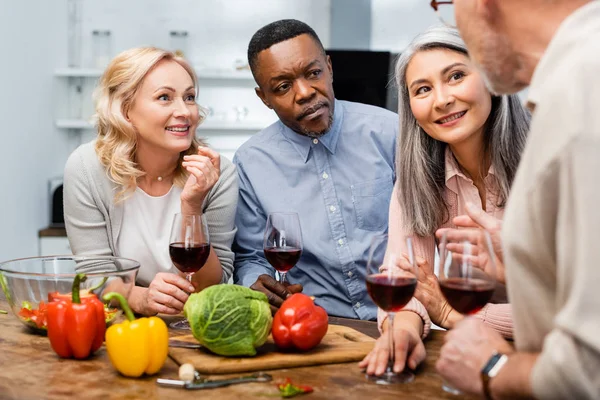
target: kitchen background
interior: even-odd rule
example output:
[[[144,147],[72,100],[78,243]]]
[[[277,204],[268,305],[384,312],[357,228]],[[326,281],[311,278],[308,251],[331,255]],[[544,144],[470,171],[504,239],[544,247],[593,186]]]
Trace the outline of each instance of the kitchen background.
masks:
[[[301,19],[313,27],[327,49],[363,50],[400,52],[415,35],[438,21],[427,0],[18,0],[0,0],[0,25],[1,83],[0,110],[4,127],[1,132],[0,164],[0,261],[46,253],[66,253],[68,249],[65,237],[39,237],[39,232],[51,224],[51,189],[58,185],[67,157],[79,145],[95,137],[87,122],[92,113],[91,92],[106,60],[126,48],[147,45],[183,50],[200,74],[199,103],[211,108],[211,115],[199,133],[226,157],[232,158],[236,148],[249,137],[276,119],[254,94],[254,83],[248,71],[235,69],[246,64],[246,47],[251,36],[261,26],[281,18]]]

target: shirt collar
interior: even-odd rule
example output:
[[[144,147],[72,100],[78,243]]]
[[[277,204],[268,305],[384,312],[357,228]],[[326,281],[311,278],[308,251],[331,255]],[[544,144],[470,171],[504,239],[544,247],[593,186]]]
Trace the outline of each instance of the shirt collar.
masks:
[[[445,155],[445,181],[447,186],[452,177],[457,176],[472,183],[472,179],[466,176],[461,170],[458,163],[451,150],[449,146],[446,146]],[[488,175],[495,175],[495,171],[493,165],[490,165],[488,172]]]
[[[280,121],[279,122],[282,134],[289,140],[302,158],[305,163],[307,162],[312,146],[316,145],[320,142],[331,154],[335,154],[343,120],[344,110],[343,104],[337,100],[334,100],[334,112],[333,121],[330,130],[319,138],[317,143],[313,143],[313,138],[296,133]]]
[[[561,24],[553,37],[535,69],[533,74],[528,92],[527,101],[527,107],[530,111],[534,111],[536,105],[541,99],[544,86],[549,81],[551,74],[558,68],[556,67],[569,58],[567,52],[577,49],[577,45],[581,38],[590,30],[596,29],[598,25],[597,18],[600,17],[600,2],[596,1],[591,2],[579,8],[566,18]]]

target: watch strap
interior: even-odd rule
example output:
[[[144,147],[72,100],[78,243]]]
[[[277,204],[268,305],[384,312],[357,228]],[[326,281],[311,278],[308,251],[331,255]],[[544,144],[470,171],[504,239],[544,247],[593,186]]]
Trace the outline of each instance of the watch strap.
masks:
[[[497,375],[508,359],[508,355],[494,351],[494,352],[487,362],[481,370],[481,377],[483,388],[483,392],[486,399],[491,400],[490,383],[491,379]]]

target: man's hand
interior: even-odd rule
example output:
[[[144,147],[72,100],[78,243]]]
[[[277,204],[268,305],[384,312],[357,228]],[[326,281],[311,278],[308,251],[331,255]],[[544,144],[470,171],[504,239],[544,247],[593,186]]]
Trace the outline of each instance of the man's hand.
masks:
[[[437,371],[452,386],[464,392],[483,396],[483,389],[480,374],[481,370],[495,350],[506,355],[515,351],[503,338],[500,334],[473,317],[468,317],[456,324],[455,328],[447,332],[444,338],[445,343],[441,349],[440,356],[436,364]]]
[[[425,348],[419,333],[422,322],[421,318],[416,314],[409,311],[406,311],[397,313],[393,331],[394,331],[394,372],[398,373],[404,370],[405,366],[414,370],[426,357],[426,353]],[[359,368],[366,368],[366,374],[380,376],[386,371],[389,361],[389,331],[387,321],[382,334],[377,340],[373,349],[359,364]],[[409,319],[405,319],[402,317],[414,317],[413,319],[418,326],[413,326]]]
[[[283,301],[293,294],[302,292],[303,288],[301,284],[287,285],[283,285],[275,280],[274,278],[266,274],[264,274],[259,276],[256,282],[249,287],[252,289],[263,293],[266,295],[271,306],[271,311],[273,314],[282,306]]]
[[[446,233],[447,245],[447,249],[457,254],[462,254],[463,249],[460,242],[467,241],[473,245],[472,250],[472,262],[474,266],[494,277],[498,282],[506,284],[505,271],[503,261],[502,242],[501,238],[502,220],[496,218],[488,214],[471,203],[467,203],[466,208],[468,215],[457,216],[453,219],[453,223],[461,229],[442,228],[436,231],[436,238],[441,239]],[[488,232],[491,245],[491,250],[486,236],[482,229]],[[495,268],[492,268],[492,258],[495,263]]]

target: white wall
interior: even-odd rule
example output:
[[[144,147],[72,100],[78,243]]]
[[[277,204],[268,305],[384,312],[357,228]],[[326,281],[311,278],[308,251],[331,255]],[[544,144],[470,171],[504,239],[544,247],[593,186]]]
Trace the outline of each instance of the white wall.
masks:
[[[431,25],[440,24],[439,20],[427,1],[423,0],[371,0],[372,5],[371,16],[371,50],[401,52],[410,42],[415,36],[423,31]]]
[[[37,254],[37,231],[48,222],[47,180],[51,177],[62,174],[63,165],[70,150],[66,134],[53,128],[53,68],[61,62],[66,53],[66,4],[64,0],[40,0],[18,1],[0,0],[0,52],[2,59],[0,66],[0,77],[2,92],[0,99],[0,113],[3,126],[0,135],[0,261]]]

